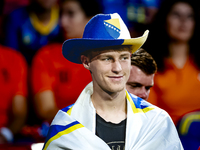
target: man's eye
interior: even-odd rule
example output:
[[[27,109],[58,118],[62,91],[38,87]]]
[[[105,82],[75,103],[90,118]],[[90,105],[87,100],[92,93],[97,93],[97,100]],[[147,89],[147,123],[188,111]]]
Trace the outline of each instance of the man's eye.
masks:
[[[129,87],[133,89],[139,87],[137,85],[127,84]]]
[[[122,60],[126,60],[130,57],[122,57]]]
[[[150,88],[153,86],[147,86],[149,87],[145,87],[145,88],[147,91],[151,89]]]
[[[112,59],[110,58],[104,58],[101,60],[106,61],[108,61]]]
[[[132,90],[133,89],[137,88],[137,86],[131,86]]]

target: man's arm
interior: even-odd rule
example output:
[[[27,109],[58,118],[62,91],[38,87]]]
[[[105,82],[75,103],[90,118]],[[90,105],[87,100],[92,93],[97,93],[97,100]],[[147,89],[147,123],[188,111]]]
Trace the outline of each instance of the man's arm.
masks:
[[[54,117],[58,111],[57,105],[56,105],[53,92],[50,90],[47,90],[40,92],[36,94],[35,99],[34,97],[36,111],[38,115],[40,118],[49,122],[51,122]]]

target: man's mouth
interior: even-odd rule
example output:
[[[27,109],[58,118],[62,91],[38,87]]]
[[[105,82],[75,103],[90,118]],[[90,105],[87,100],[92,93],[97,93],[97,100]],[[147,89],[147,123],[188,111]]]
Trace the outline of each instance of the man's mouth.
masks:
[[[109,76],[110,79],[116,81],[120,81],[123,77],[123,75],[119,75],[121,76]]]

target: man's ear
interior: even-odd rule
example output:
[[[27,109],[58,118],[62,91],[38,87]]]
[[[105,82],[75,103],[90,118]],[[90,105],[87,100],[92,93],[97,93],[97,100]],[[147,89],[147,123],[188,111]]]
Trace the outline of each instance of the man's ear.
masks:
[[[89,58],[84,55],[81,55],[81,61],[84,67],[89,70],[90,63],[89,62]]]

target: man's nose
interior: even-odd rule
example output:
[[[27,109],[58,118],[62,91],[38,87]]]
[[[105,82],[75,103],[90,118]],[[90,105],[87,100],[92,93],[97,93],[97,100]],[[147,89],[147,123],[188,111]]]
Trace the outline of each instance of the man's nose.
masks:
[[[148,96],[147,89],[146,91],[145,87],[142,87],[140,92],[138,96],[141,98],[145,100],[147,100]]]
[[[121,63],[117,60],[113,62],[112,66],[112,70],[115,72],[120,72],[122,69]]]

